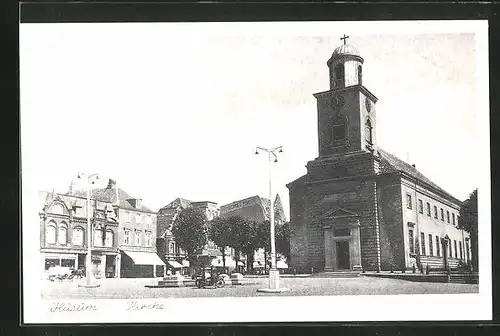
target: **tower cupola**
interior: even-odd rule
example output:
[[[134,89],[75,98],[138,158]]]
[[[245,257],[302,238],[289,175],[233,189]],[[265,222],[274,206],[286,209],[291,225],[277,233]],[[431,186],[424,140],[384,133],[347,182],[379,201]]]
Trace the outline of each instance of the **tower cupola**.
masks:
[[[328,60],[327,64],[329,68],[330,80],[330,89],[337,89],[355,85],[362,85],[362,65],[364,61],[355,47],[346,43],[346,39],[350,37],[345,35],[340,39],[343,40],[343,44],[336,48],[332,54],[331,58]]]

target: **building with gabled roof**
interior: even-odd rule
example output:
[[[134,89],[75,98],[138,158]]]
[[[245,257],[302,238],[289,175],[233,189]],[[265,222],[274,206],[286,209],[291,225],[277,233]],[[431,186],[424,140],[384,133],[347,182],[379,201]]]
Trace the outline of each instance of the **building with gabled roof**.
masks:
[[[210,201],[198,201],[194,202],[183,198],[177,198],[166,205],[159,210],[157,214],[157,239],[156,243],[158,254],[162,259],[170,268],[177,269],[189,266],[189,262],[186,258],[186,253],[176,243],[175,238],[172,233],[172,227],[179,213],[184,209],[193,207],[199,209],[206,217],[208,221],[220,215],[220,209],[217,203]],[[217,257],[222,254],[213,242],[209,241],[205,247],[199,252],[199,256]]]
[[[220,211],[222,216],[228,217],[237,215],[252,221],[262,222],[270,219],[270,200],[266,198],[256,195],[221,206],[221,210]],[[275,225],[281,225],[286,222],[286,218],[280,196],[277,194],[273,204],[274,212],[274,219]],[[263,249],[257,249],[254,254],[254,267],[264,267],[266,264],[266,257]]]
[[[353,46],[344,44],[335,49],[327,63],[330,77],[330,90],[314,94],[317,100],[319,156],[306,164],[307,173],[288,184],[290,199],[291,250],[291,267],[304,271],[317,270],[333,271],[342,270],[373,270],[406,269],[415,265],[436,268],[456,267],[459,263],[471,261],[469,234],[457,228],[461,201],[456,198],[418,171],[416,167],[379,148],[377,142],[377,97],[364,86],[362,71],[364,60]]]
[[[120,277],[154,277],[163,275],[165,272],[165,263],[158,257],[156,249],[157,214],[145,205],[140,198],[132,197],[125,191],[117,186],[117,182],[109,178],[108,185],[104,188],[96,188],[92,190],[91,195],[92,199],[109,204],[113,207],[119,222],[119,229],[116,234],[117,250],[118,250],[117,275]],[[81,190],[74,190],[70,188],[70,193],[74,196],[84,196],[86,192]]]

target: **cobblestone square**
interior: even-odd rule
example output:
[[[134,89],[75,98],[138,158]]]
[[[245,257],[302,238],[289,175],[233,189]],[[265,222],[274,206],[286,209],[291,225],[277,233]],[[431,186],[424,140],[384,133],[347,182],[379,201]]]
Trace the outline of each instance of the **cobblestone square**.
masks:
[[[255,283],[242,285],[227,286],[219,289],[208,287],[204,289],[199,289],[195,287],[173,288],[148,288],[144,286],[156,284],[157,280],[149,279],[106,279],[96,280],[101,287],[91,289],[79,287],[77,284],[85,280],[58,282],[44,281],[42,288],[42,298],[47,299],[134,299],[157,298],[222,297],[253,297],[274,295],[285,296],[312,296],[335,295],[378,295],[419,294],[445,294],[478,293],[479,285],[444,283],[414,282],[403,280],[360,276],[356,278],[280,278],[282,286],[290,289],[286,293],[275,294],[258,293],[257,289],[267,287],[268,279],[264,278],[250,279]]]

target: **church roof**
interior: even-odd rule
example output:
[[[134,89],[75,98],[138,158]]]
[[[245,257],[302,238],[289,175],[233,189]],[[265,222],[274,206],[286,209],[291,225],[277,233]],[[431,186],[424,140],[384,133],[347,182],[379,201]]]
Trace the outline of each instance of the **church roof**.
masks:
[[[456,202],[461,203],[461,201],[456,198],[442,188],[438,185],[429,179],[412,165],[400,159],[394,155],[380,148],[378,150],[381,160],[381,173],[387,173],[391,172],[398,171],[405,173],[423,182],[439,192],[450,198]]]

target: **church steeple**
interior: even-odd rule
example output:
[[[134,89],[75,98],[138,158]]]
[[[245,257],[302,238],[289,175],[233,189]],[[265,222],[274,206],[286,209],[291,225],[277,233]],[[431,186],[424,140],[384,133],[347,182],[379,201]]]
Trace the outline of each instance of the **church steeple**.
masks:
[[[313,95],[317,98],[318,118],[318,129],[319,157],[326,157],[358,152],[376,152],[376,118],[375,105],[377,98],[362,85],[362,69],[364,61],[355,47],[347,43],[348,36],[344,34],[341,39],[342,44],[335,49],[327,63],[330,77],[330,90]]]
[[[347,43],[346,40],[350,37],[345,35],[341,39],[344,43],[336,48],[327,63],[330,75],[330,89],[342,88],[354,85],[362,84],[362,65],[364,61],[355,47]]]

